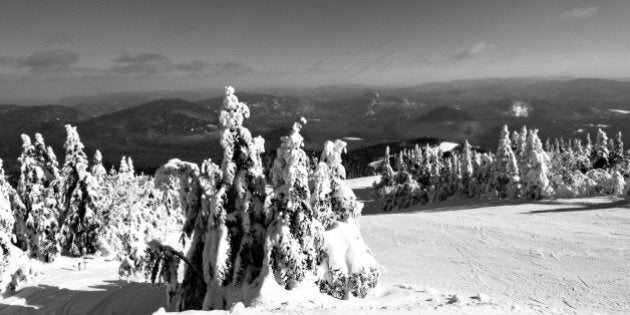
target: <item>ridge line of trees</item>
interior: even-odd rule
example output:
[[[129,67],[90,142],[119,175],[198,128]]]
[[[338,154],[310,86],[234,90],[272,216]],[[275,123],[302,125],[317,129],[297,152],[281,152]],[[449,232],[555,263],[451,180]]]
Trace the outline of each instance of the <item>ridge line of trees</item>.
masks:
[[[547,139],[544,146],[539,137],[537,129],[528,130],[524,125],[520,131],[510,132],[506,124],[500,134],[496,153],[489,152],[483,153],[472,150],[470,144],[466,140],[460,153],[454,152],[447,156],[434,147],[428,145],[423,148],[417,146],[411,150],[404,150],[392,157],[387,147],[380,169],[381,178],[374,186],[374,194],[379,205],[385,211],[403,209],[418,204],[432,203],[454,198],[485,199],[535,199],[563,197],[568,198],[606,194],[620,196],[628,196],[628,179],[630,175],[630,154],[625,152],[621,132],[617,133],[614,138],[609,139],[603,130],[598,129],[595,144],[591,142],[590,134],[587,134],[584,145],[581,139]]]

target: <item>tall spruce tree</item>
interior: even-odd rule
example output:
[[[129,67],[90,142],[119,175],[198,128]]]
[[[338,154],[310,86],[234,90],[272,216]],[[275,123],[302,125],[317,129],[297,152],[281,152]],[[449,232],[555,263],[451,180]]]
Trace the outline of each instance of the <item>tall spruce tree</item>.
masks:
[[[16,194],[12,187],[8,183],[5,177],[2,158],[0,161],[0,279],[3,279],[8,270],[12,258],[12,246],[11,241],[13,237],[14,221],[12,210],[15,205],[16,198]]]
[[[612,144],[610,152],[610,164],[613,166],[622,165],[625,157],[624,154],[624,146],[621,132],[618,132],[612,140]]]
[[[592,157],[592,164],[594,168],[604,168],[610,166],[610,152],[609,147],[608,138],[605,132],[601,128],[597,130],[597,135]]]
[[[507,125],[503,125],[497,149],[495,164],[493,185],[500,198],[514,198],[518,197],[520,190],[520,180],[518,164],[511,147],[511,142],[509,138],[509,131]]]
[[[230,285],[235,289],[254,280],[262,270],[265,257],[265,242],[266,230],[272,218],[267,206],[268,198],[265,190],[266,184],[260,155],[264,152],[264,141],[261,137],[253,138],[243,123],[250,115],[247,105],[239,101],[232,87],[227,87],[219,117],[223,130],[221,141],[224,152],[221,168],[223,175],[221,186],[213,198],[210,216],[216,220],[211,226],[213,230],[209,232],[206,241],[207,254],[210,259],[204,263],[204,274],[208,288],[203,305],[204,309],[225,309],[226,286]]]
[[[528,147],[532,149],[528,152],[529,160],[529,167],[523,179],[524,185],[524,196],[529,198],[538,199],[551,197],[553,193],[549,178],[550,176],[550,167],[551,161],[549,155],[543,150],[541,141],[538,136],[538,129],[530,130],[527,139]]]
[[[23,145],[23,152],[19,159],[21,166],[21,172],[17,191],[24,205],[23,210],[16,209],[16,224],[15,231],[18,246],[28,251],[30,257],[46,262],[52,262],[59,252],[59,221],[60,177],[55,156],[51,147],[46,147],[43,138],[40,134],[36,134],[36,141],[34,146],[27,135],[22,135]]]
[[[105,168],[102,163],[102,155],[100,151],[101,150],[96,150],[94,154],[91,170],[91,173],[97,182],[102,182],[106,175],[107,177],[107,172]]]
[[[466,140],[463,147],[461,163],[461,174],[462,180],[461,178],[462,183],[461,187],[464,189],[463,193],[468,196],[470,196],[471,187],[473,184],[473,170],[474,172],[472,157],[472,150],[468,140]]]
[[[291,132],[288,136],[282,137],[271,172],[271,179],[274,190],[274,196],[271,203],[271,210],[273,214],[273,221],[269,228],[270,239],[272,243],[270,263],[275,276],[276,281],[287,289],[291,289],[304,279],[307,273],[315,273],[317,265],[317,256],[320,250],[323,237],[323,227],[310,204],[311,197],[308,185],[308,157],[302,148],[304,145],[300,130],[307,121],[303,119],[295,123]]]
[[[88,170],[88,163],[84,148],[76,128],[70,125],[66,125],[67,138],[64,147],[66,151],[65,160],[63,168],[64,182],[63,180],[62,211],[62,248],[69,255],[77,256],[96,252],[98,244],[98,234],[101,227],[101,219],[96,206],[99,198],[94,178]]]

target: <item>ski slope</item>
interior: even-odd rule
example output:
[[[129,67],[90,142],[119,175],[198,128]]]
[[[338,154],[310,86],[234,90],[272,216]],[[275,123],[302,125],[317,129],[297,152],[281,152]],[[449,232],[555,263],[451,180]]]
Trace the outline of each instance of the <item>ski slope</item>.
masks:
[[[454,201],[419,207],[395,213],[381,213],[371,201],[370,187],[376,176],[347,181],[365,203],[364,216],[360,219],[362,235],[386,271],[376,289],[366,299],[336,300],[327,297],[302,294],[298,291],[276,296],[273,303],[263,304],[254,309],[237,308],[234,313],[419,313],[482,313],[486,314],[521,313],[624,313],[630,309],[630,210],[624,200],[597,198],[545,201],[530,203],[467,201]],[[150,314],[165,306],[164,288],[145,283],[139,279],[129,282],[117,278],[118,262],[96,258],[89,261],[87,270],[77,271],[77,259],[63,257],[48,267],[45,274],[14,295],[0,301],[0,314]]]

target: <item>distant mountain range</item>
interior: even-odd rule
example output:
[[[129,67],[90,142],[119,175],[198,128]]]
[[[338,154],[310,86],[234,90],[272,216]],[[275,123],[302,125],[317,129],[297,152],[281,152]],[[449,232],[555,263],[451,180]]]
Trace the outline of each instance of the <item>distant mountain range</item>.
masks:
[[[597,79],[547,80],[535,79],[484,79],[425,84],[417,87],[372,89],[359,86],[275,90],[275,94],[236,92],[240,99],[249,105],[252,115],[246,123],[254,135],[261,135],[265,138],[267,152],[274,152],[282,135],[286,134],[294,121],[303,116],[309,121],[303,130],[307,149],[316,150],[328,139],[347,138],[351,149],[364,148],[388,142],[433,137],[458,142],[468,139],[473,143],[487,149],[494,149],[501,125],[508,124],[514,129],[524,125],[541,129],[541,137],[581,137],[603,126],[611,133],[619,130],[630,136],[630,82]],[[221,159],[217,116],[222,104],[221,90],[178,92],[135,92],[66,98],[55,105],[19,106],[10,104],[0,105],[0,156],[15,173],[21,148],[20,134],[40,132],[62,159],[65,134],[63,124],[76,124],[90,156],[97,147],[103,152],[106,164],[117,164],[123,154],[132,156],[139,168],[149,172],[173,157],[199,162],[204,158]]]

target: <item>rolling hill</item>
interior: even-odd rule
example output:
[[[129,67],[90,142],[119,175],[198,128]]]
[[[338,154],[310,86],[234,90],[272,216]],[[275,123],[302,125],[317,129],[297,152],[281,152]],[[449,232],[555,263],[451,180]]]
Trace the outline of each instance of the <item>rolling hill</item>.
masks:
[[[630,136],[630,82],[581,78],[575,80],[526,78],[469,80],[426,84],[407,88],[370,88],[358,86],[315,88],[308,91],[323,91],[320,98],[305,97],[306,90],[294,89],[298,96],[278,96],[266,93],[237,93],[240,99],[248,104],[252,114],[246,125],[254,134],[265,137],[267,154],[272,156],[281,138],[296,119],[303,116],[309,121],[302,131],[308,150],[317,151],[326,140],[347,138],[350,150],[386,143],[428,137],[460,143],[467,139],[483,149],[494,150],[501,125],[508,124],[513,131],[523,125],[540,129],[540,137],[585,137],[587,132],[593,134],[600,127],[611,133],[619,131]],[[151,171],[172,157],[199,162],[204,158],[221,159],[222,151],[218,141],[217,117],[223,97],[207,97],[221,94],[219,90],[174,92],[165,91],[109,94],[86,97],[66,98],[62,105],[21,106],[0,104],[0,156],[13,175],[17,170],[17,158],[21,151],[20,134],[40,132],[61,158],[65,133],[63,125],[69,123],[76,125],[90,155],[97,148],[101,149],[106,165],[117,164],[123,154],[132,156],[140,170]],[[156,94],[167,98],[153,98]]]

